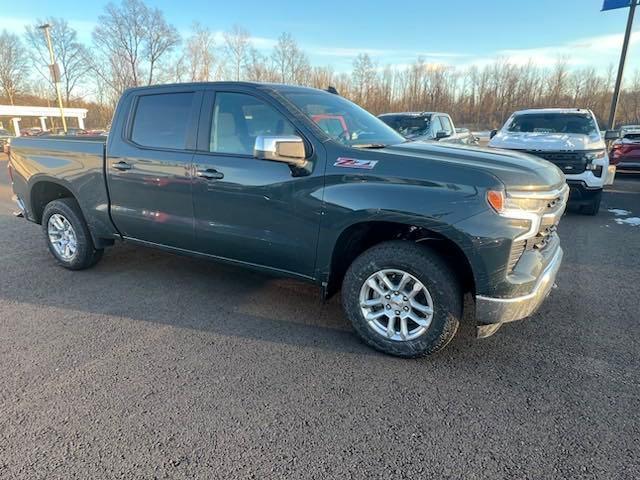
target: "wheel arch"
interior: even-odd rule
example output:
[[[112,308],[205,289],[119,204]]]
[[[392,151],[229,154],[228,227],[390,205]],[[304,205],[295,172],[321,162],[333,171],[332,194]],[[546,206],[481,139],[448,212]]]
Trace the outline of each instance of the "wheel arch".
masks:
[[[42,224],[42,215],[47,204],[57,199],[66,198],[71,198],[77,202],[81,213],[88,226],[94,245],[98,248],[103,248],[114,244],[114,240],[98,233],[102,229],[97,229],[92,220],[91,216],[87,215],[85,208],[80,200],[80,196],[76,193],[71,185],[58,179],[45,176],[40,176],[31,183],[29,190],[29,195],[30,219],[38,224]]]
[[[33,183],[30,188],[29,197],[31,212],[34,222],[40,224],[42,221],[42,216],[46,205],[52,201],[61,198],[72,198],[77,201],[77,198],[69,186],[50,178],[40,178]]]
[[[464,292],[470,292],[475,293],[475,283],[474,272],[468,257],[458,243],[441,232],[414,224],[389,221],[362,221],[349,226],[342,231],[335,242],[331,257],[330,266],[324,290],[324,297],[328,298],[335,294],[340,288],[345,274],[352,261],[366,250],[380,243],[390,240],[404,240],[420,244],[433,250],[441,256],[456,275]]]

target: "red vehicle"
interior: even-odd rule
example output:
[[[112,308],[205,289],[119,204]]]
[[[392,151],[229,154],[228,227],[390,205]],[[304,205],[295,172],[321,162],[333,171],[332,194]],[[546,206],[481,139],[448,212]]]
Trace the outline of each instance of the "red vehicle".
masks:
[[[346,139],[350,138],[349,130],[346,121],[342,115],[326,114],[316,114],[311,116],[312,120],[324,131],[328,134],[331,135]]]
[[[622,137],[613,143],[609,156],[611,164],[616,166],[618,172],[636,172],[640,173],[640,125],[636,128],[630,129],[622,128]]]

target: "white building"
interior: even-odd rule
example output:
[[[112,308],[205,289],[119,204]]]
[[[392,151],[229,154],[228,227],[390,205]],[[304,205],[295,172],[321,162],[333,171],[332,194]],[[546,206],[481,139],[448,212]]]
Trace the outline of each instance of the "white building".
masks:
[[[8,105],[0,105],[0,117],[10,117],[13,125],[16,136],[20,136],[20,127],[19,123],[23,117],[38,117],[40,120],[40,124],[43,131],[49,130],[46,123],[47,117],[54,117],[61,118],[60,109],[56,107],[18,106]],[[78,128],[84,129],[84,121],[88,110],[84,108],[64,108],[64,114],[65,118],[76,118]]]

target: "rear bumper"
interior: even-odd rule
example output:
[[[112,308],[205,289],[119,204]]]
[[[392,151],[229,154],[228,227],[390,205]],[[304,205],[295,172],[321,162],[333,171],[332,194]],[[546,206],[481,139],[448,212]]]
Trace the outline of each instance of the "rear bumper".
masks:
[[[563,258],[562,248],[558,246],[552,258],[538,278],[532,291],[525,295],[509,298],[500,298],[488,297],[480,295],[476,296],[476,316],[478,320],[477,333],[478,338],[485,338],[496,332],[503,323],[519,320],[530,316],[537,310],[548,295],[555,283],[555,279]]]

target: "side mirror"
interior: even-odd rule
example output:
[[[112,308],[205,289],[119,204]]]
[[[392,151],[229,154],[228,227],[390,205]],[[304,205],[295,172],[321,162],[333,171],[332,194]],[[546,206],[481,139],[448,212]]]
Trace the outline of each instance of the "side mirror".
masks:
[[[491,139],[497,135],[498,131],[497,129],[492,129],[494,130],[491,130],[489,137]]]
[[[260,159],[287,163],[302,168],[307,164],[305,148],[303,140],[297,136],[258,136],[255,141],[254,148],[254,157]]]
[[[611,141],[619,139],[621,137],[621,133],[620,130],[607,130],[605,133],[605,141]]]
[[[445,131],[441,130],[441,131],[436,132],[436,136],[435,139],[438,140],[449,137],[450,135]]]

